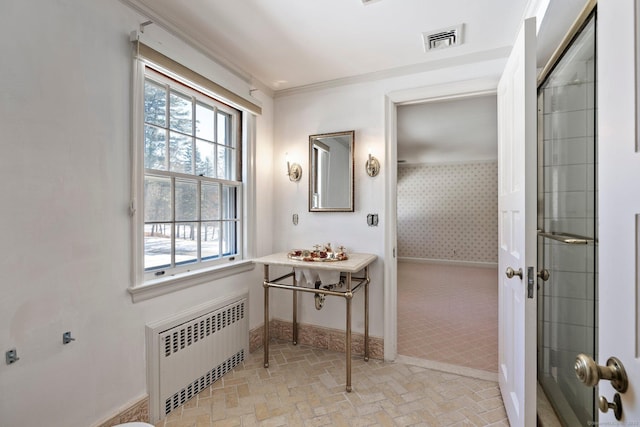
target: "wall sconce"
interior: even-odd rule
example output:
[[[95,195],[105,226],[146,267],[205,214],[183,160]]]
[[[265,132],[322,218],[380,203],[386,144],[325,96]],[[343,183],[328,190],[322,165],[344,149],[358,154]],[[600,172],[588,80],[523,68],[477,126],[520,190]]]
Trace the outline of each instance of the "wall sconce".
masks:
[[[369,152],[368,156],[368,160],[366,161],[365,168],[367,173],[370,177],[374,177],[377,176],[380,170],[380,164],[377,158],[376,158]]]
[[[287,174],[291,182],[299,182],[302,176],[302,169],[300,165],[296,163],[290,163],[288,159],[288,153],[287,156]]]

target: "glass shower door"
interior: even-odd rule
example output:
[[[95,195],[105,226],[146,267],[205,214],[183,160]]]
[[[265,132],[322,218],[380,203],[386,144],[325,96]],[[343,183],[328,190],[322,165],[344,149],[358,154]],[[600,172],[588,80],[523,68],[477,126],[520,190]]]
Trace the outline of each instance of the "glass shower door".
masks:
[[[540,282],[538,293],[538,380],[562,423],[567,426],[586,425],[598,419],[595,404],[595,390],[584,386],[575,376],[574,363],[577,354],[586,353],[595,358],[597,330],[596,307],[597,288],[596,142],[595,16],[592,16],[565,52],[560,60],[539,89],[538,224],[538,264],[549,271],[549,280]]]

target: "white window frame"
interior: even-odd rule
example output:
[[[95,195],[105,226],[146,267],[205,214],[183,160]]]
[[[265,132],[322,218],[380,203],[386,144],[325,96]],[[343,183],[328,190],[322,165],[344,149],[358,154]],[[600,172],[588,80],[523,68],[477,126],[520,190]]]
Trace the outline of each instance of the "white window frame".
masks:
[[[183,92],[193,94],[204,95],[225,104],[225,99],[166,70],[138,58],[134,62],[132,105],[132,194],[129,208],[132,219],[132,284],[129,289],[133,301],[137,302],[253,269],[253,264],[250,258],[254,251],[255,221],[255,162],[251,161],[255,151],[255,117],[247,111],[240,110],[241,139],[238,143],[242,156],[241,185],[237,195],[238,199],[237,203],[239,228],[236,240],[237,254],[233,257],[228,257],[212,262],[192,264],[175,269],[159,277],[144,271],[144,179],[145,175],[144,162],[144,86],[148,68],[163,75]],[[158,82],[158,77],[155,73],[150,79]],[[187,90],[183,86],[192,87]]]

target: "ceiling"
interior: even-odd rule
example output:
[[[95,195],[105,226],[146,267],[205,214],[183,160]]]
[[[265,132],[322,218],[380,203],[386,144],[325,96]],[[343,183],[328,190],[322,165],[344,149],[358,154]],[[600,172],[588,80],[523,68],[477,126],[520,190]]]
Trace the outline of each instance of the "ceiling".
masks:
[[[374,0],[364,4],[359,0],[192,0],[186,1],[164,0],[123,0],[141,11],[157,24],[169,28],[208,50],[215,56],[254,81],[275,91],[382,72],[399,74],[418,71],[422,67],[469,63],[477,60],[507,57],[517,33],[529,0]],[[425,52],[421,33],[448,28],[463,24],[463,45]]]
[[[398,106],[397,117],[397,139],[398,143],[397,154],[398,161],[404,163],[450,163],[468,161],[488,161],[497,159],[497,102],[495,94],[481,96]]]
[[[544,19],[538,23],[538,67],[544,66],[586,0],[371,0],[366,5],[359,0],[120,0],[132,6],[158,25],[177,35],[216,59],[257,88],[276,95],[301,88],[328,83],[351,82],[358,79],[395,76],[443,67],[470,64],[483,60],[506,58],[517,35],[522,19],[533,11],[545,10]],[[398,158],[425,163],[496,159],[496,138],[495,95],[407,106],[399,110],[398,129]],[[425,52],[422,33],[449,28],[463,24],[462,45]]]

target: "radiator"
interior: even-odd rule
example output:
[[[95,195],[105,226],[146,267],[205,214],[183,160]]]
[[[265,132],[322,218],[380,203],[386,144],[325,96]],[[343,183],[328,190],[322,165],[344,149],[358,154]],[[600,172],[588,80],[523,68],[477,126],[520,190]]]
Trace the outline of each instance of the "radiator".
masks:
[[[151,421],[155,423],[210,385],[243,361],[248,354],[249,343],[248,332],[248,295],[239,296],[213,301],[166,320],[147,325],[146,330],[147,352],[147,375],[150,404]]]

